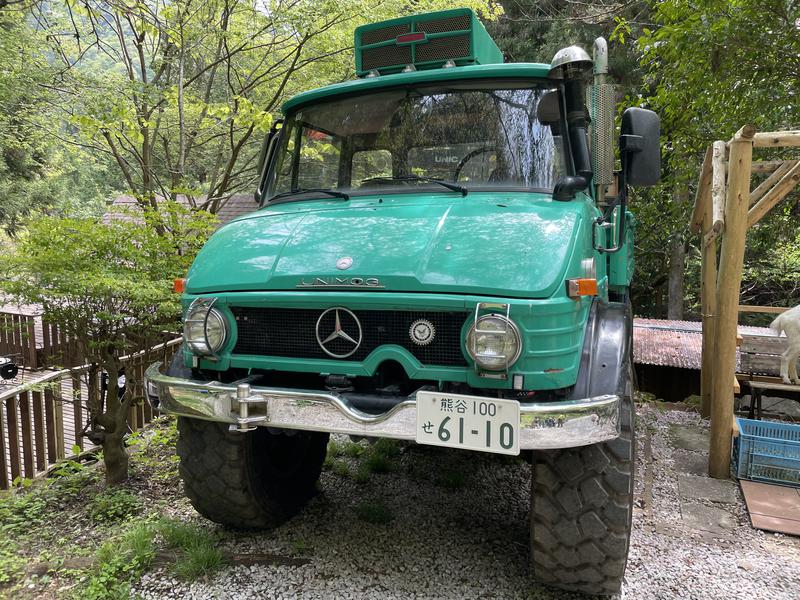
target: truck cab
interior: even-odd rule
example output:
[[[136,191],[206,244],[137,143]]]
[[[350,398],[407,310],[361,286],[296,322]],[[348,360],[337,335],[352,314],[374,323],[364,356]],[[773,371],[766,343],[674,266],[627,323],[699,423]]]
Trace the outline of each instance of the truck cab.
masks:
[[[541,580],[564,588],[595,593],[616,593],[624,572],[630,527],[633,455],[630,282],[633,270],[634,217],[627,209],[627,184],[651,185],[658,180],[658,117],[642,109],[629,109],[621,116],[620,171],[614,175],[613,95],[605,81],[605,41],[596,41],[594,59],[578,47],[565,48],[548,64],[508,63],[471,10],[457,9],[366,25],[355,31],[357,79],[300,94],[283,104],[283,116],[263,143],[255,210],[218,230],[201,250],[188,274],[184,294],[184,345],[171,365],[152,364],[147,374],[149,399],[156,409],[179,417],[181,473],[194,506],[209,519],[234,527],[269,527],[292,515],[312,496],[330,433],[525,456],[533,463],[531,506],[532,572]],[[594,530],[575,524],[596,521]],[[587,85],[594,82],[587,107]]]

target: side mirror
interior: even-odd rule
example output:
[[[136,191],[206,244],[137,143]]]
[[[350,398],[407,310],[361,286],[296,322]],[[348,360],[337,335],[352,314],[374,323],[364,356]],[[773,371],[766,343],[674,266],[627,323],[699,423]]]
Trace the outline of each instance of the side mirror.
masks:
[[[282,129],[283,118],[275,121],[263,143],[259,157],[258,166],[259,164],[259,173],[258,186],[255,195],[255,201],[259,203],[263,203],[263,195],[266,190],[267,184],[267,175],[270,164],[279,140]]]
[[[633,107],[627,109],[623,112],[621,125],[620,146],[623,174],[626,183],[632,186],[653,186],[660,180],[660,120],[657,114],[649,110]]]

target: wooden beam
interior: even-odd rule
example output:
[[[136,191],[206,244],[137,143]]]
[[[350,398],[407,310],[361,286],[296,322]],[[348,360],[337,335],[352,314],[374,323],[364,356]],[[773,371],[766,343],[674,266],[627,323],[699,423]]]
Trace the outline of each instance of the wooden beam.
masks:
[[[712,147],[712,184],[711,188],[712,202],[712,219],[710,224],[710,230],[713,230],[718,235],[724,230],[724,213],[726,190],[726,167],[725,163],[726,155],[726,144],[722,141],[715,141]]]
[[[750,193],[750,206],[754,205],[759,200],[779,181],[796,165],[798,161],[784,161],[777,169]]]
[[[800,147],[800,130],[790,130],[788,131],[768,132],[756,133],[753,137],[753,144],[755,148],[770,147]]]
[[[751,168],[751,173],[771,173],[787,161],[781,160],[772,160],[770,161],[753,161]]]
[[[786,312],[789,308],[766,306],[742,305],[738,305],[738,312],[755,313],[782,314],[780,313]]]
[[[757,223],[763,217],[794,188],[800,183],[800,162],[797,162],[748,212],[747,221],[747,226],[750,227]]]
[[[709,146],[706,151],[699,176],[693,211],[690,223],[690,231],[695,234],[701,230],[706,212],[705,207],[711,203],[711,197],[710,193],[712,173],[712,147]],[[712,224],[708,223],[709,227]]]
[[[733,390],[735,394],[737,393],[741,393],[741,388],[738,380],[734,373],[733,382]],[[731,411],[731,415],[733,418],[733,414]]]
[[[718,279],[712,378],[711,423],[709,459],[709,474],[716,478],[728,478],[730,470],[731,438],[731,424],[733,416],[733,393],[731,382],[736,366],[736,336],[738,332],[738,310],[747,226],[747,213],[749,204],[751,168],[753,146],[752,138],[756,130],[751,126],[744,126],[729,143],[728,178],[725,212],[725,233],[722,244]]]

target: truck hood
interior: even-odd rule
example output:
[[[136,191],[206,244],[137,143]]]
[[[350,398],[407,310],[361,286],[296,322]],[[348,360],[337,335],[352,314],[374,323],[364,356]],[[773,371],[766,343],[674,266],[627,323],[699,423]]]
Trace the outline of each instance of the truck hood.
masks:
[[[471,193],[465,197],[449,193],[401,195],[292,202],[266,208],[231,222],[216,232],[200,252],[188,274],[187,292],[191,294],[230,291],[285,290],[373,290],[413,292],[421,291],[540,298],[552,296],[563,280],[585,209],[584,202],[555,202],[547,195],[527,192]]]

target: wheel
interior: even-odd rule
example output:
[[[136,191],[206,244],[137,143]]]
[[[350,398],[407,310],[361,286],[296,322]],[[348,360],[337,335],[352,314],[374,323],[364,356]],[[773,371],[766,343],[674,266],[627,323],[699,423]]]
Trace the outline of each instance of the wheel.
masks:
[[[568,590],[592,594],[611,595],[620,590],[626,566],[631,526],[634,470],[634,434],[632,393],[630,382],[620,412],[621,435],[617,439],[585,447],[535,452],[532,475],[531,512],[531,564],[534,576],[544,583]]]
[[[299,511],[316,494],[316,485],[326,453],[329,435],[325,433],[298,431],[277,434],[260,427],[247,433],[229,432],[227,424],[180,417],[178,421],[179,437],[177,447],[180,463],[179,471],[184,483],[185,492],[196,510],[210,520],[236,529],[259,529],[277,526]]]

